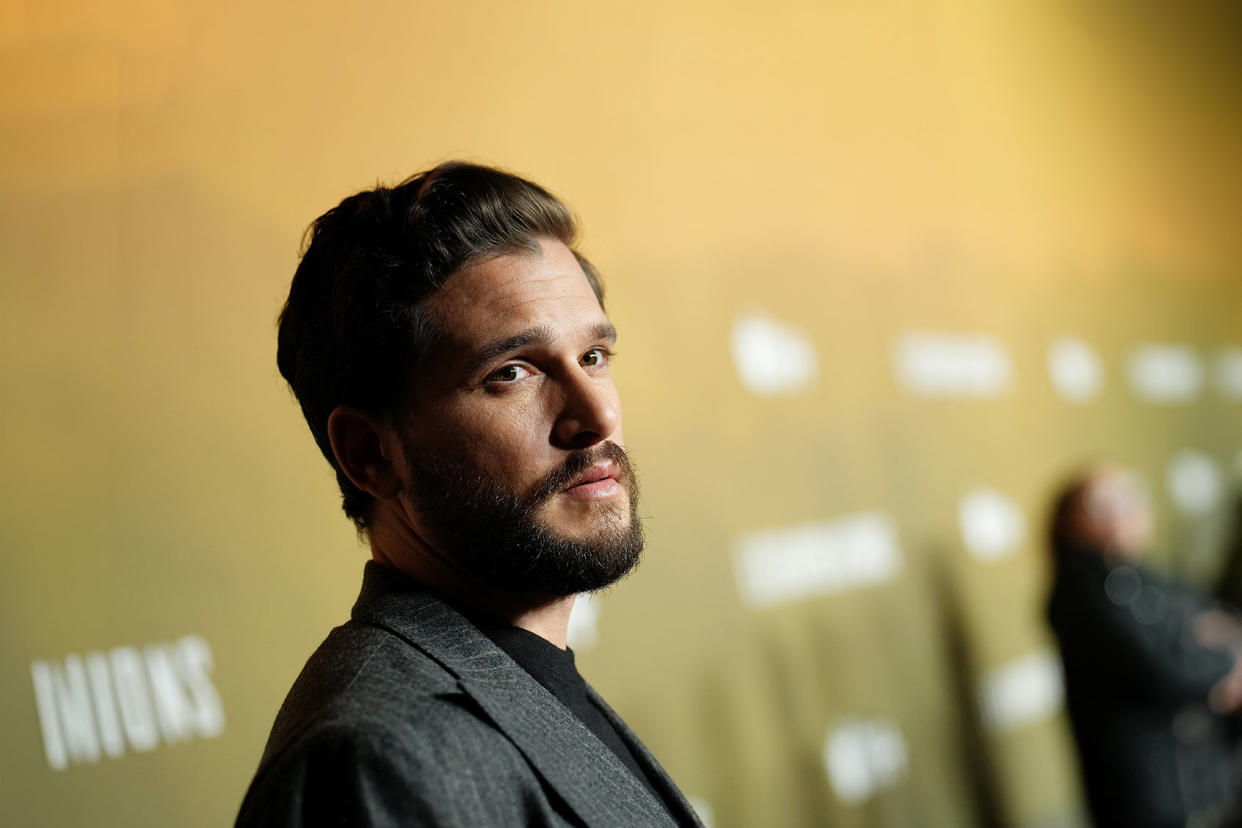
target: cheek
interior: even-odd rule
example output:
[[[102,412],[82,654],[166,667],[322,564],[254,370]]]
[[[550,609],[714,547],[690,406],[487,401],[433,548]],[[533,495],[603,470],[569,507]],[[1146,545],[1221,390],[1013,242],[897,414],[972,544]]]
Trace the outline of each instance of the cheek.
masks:
[[[455,444],[480,467],[491,470],[503,479],[520,482],[540,476],[548,462],[549,437],[551,424],[536,401],[518,401],[508,405],[481,406],[462,412],[463,416],[456,418],[457,428],[452,437]]]

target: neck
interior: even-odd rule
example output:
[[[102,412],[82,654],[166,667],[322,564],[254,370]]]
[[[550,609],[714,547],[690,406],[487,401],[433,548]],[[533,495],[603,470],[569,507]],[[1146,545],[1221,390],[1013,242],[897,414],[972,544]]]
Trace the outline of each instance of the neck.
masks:
[[[378,563],[395,569],[434,593],[462,613],[521,628],[538,635],[561,649],[566,649],[569,618],[576,596],[553,596],[511,591],[496,587],[463,570],[450,556],[444,554],[417,532],[403,514],[394,514],[394,510],[384,508],[388,500],[376,509],[369,537],[373,559]]]

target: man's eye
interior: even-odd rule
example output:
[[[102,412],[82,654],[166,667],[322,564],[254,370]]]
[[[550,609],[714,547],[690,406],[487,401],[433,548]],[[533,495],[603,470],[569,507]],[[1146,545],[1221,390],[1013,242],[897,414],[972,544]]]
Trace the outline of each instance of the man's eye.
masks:
[[[488,377],[487,382],[498,382],[505,383],[518,381],[529,375],[530,371],[523,366],[518,364],[508,364],[499,368]]]
[[[609,361],[610,354],[605,348],[594,348],[587,351],[583,356],[581,361],[584,366],[593,367],[603,365]]]

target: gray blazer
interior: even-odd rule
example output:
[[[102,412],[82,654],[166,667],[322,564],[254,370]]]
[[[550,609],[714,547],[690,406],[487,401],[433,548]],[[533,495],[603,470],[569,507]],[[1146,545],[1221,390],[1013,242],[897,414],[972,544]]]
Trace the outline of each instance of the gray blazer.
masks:
[[[701,824],[680,791],[632,731],[589,687],[588,691],[671,807],[674,820],[622,763],[574,715],[463,616],[389,568],[370,562],[350,621],[332,631],[304,668],[279,712],[258,769],[238,815],[237,826],[566,826],[660,826]]]

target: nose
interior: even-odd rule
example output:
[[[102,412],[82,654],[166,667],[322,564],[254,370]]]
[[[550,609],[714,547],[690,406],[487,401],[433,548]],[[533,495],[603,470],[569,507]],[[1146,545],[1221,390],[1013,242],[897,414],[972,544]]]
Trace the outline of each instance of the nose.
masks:
[[[614,384],[610,378],[594,377],[580,373],[566,380],[562,409],[553,429],[553,441],[561,448],[571,449],[586,448],[609,439],[618,431],[620,423],[620,411],[619,398]]]

